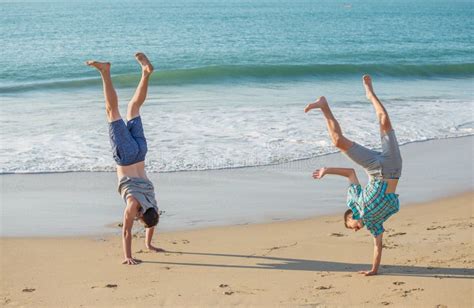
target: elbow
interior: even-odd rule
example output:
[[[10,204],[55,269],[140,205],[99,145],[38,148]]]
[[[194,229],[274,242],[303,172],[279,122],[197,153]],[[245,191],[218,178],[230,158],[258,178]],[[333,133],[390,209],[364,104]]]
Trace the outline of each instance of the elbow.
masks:
[[[351,183],[357,184],[359,183],[357,177],[356,173],[354,169],[350,169],[348,174],[348,178]]]

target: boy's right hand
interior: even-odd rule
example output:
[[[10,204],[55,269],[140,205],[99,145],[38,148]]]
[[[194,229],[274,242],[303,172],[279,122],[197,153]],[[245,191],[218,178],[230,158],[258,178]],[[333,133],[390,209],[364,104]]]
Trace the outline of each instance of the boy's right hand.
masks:
[[[319,179],[323,178],[326,173],[327,168],[323,167],[323,168],[315,170],[313,173],[313,178],[315,179]]]
[[[131,265],[136,265],[142,262],[141,260],[132,258],[126,258],[122,263],[122,264]]]

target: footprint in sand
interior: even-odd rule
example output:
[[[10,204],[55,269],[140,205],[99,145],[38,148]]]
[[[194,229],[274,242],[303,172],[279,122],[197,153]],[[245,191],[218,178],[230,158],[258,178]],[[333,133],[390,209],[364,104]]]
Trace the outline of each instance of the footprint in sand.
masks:
[[[406,234],[406,232],[399,232],[397,233],[388,235],[388,237],[392,237],[401,236]]]
[[[431,230],[429,231],[439,229],[444,229],[447,227],[445,226],[431,226],[427,228],[425,229],[427,230]]]
[[[106,287],[104,288],[116,288],[119,286],[116,284],[108,284],[104,286]]]
[[[404,297],[406,297],[412,293],[416,291],[424,291],[424,289],[422,288],[413,288],[415,289],[405,290],[404,290],[401,296]]]
[[[320,286],[314,288],[317,290],[328,290],[333,288],[333,286],[331,285],[327,286]]]
[[[332,276],[334,274],[328,271],[325,272],[321,272],[320,274],[320,277]],[[315,282],[317,281],[316,279]]]
[[[343,237],[347,235],[340,233],[330,233],[329,236],[339,237]]]
[[[395,285],[402,285],[406,283],[401,281],[400,281],[396,281],[392,283]]]
[[[392,303],[390,302],[385,301],[380,303],[382,305],[389,305]]]
[[[222,292],[224,293],[222,294],[227,295],[231,295],[235,293],[231,290],[227,290]],[[229,288],[229,286],[230,285],[226,284],[223,283],[219,285],[219,288]]]
[[[182,240],[182,243],[185,244],[189,244],[190,242],[191,241],[184,239],[186,240]]]
[[[25,288],[21,291],[24,292],[26,292],[31,293],[29,292],[33,292],[37,289],[31,288]]]

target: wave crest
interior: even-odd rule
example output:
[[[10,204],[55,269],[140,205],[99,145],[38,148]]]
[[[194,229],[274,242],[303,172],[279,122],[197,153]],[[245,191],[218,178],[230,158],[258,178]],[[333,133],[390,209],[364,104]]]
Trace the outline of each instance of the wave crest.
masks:
[[[158,85],[210,84],[240,81],[281,81],[307,78],[330,77],[360,75],[366,73],[377,75],[399,77],[467,77],[474,76],[474,63],[463,63],[459,64],[426,64],[422,65],[376,64],[363,64],[359,65],[349,64],[325,64],[303,65],[232,65],[210,66],[195,68],[163,70],[156,72],[152,79]],[[84,79],[46,81],[0,86],[0,93],[6,93],[40,89],[79,88],[100,85],[100,79],[96,78]],[[119,87],[135,87],[140,77],[138,73],[117,75],[113,77],[115,85]]]

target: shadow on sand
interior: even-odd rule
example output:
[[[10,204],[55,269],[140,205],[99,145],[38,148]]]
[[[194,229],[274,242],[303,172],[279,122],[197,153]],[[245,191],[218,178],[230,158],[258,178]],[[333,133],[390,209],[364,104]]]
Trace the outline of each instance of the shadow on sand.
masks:
[[[343,263],[339,262],[301,259],[273,257],[266,256],[248,255],[193,252],[175,251],[166,251],[166,253],[185,255],[238,258],[242,258],[261,261],[266,263],[257,263],[254,265],[240,265],[224,264],[181,262],[149,261],[143,261],[143,263],[150,263],[168,265],[211,267],[246,269],[286,270],[299,271],[313,271],[317,272],[321,271],[338,272],[351,272],[370,269],[371,265],[367,264]],[[383,275],[404,276],[410,276],[442,278],[449,278],[474,279],[474,269],[462,268],[449,268],[427,267],[400,265],[382,265],[381,270],[378,272]]]

